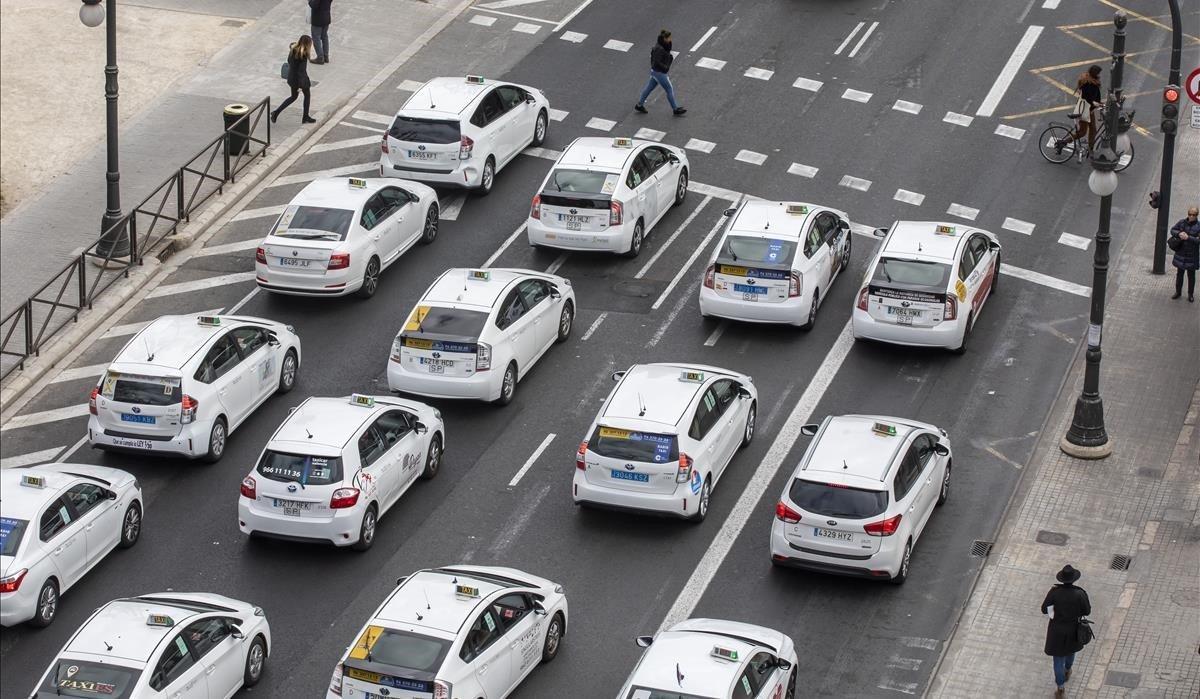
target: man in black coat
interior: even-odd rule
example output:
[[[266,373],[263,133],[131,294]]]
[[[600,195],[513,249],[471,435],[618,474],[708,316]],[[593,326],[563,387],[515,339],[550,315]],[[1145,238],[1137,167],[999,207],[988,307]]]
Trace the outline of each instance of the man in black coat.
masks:
[[[1065,683],[1069,680],[1075,655],[1084,646],[1079,637],[1080,619],[1092,613],[1087,592],[1074,584],[1082,574],[1069,564],[1057,573],[1056,578],[1060,584],[1054,586],[1047,594],[1041,606],[1042,613],[1049,615],[1049,619],[1044,652],[1053,658],[1053,669],[1057,687],[1055,697],[1064,697]]]
[[[673,60],[672,47],[672,36],[670,31],[663,29],[660,33],[651,52],[651,60],[650,77],[635,106],[635,110],[640,113],[648,113],[644,103],[656,86],[661,86],[666,94],[674,115],[679,116],[683,115],[687,110],[679,106],[676,101],[673,86],[668,75]]]
[[[311,12],[311,31],[316,57],[313,63],[318,64],[324,64],[329,62],[329,48],[328,29],[331,22],[331,6],[332,0],[308,0],[309,7]]]

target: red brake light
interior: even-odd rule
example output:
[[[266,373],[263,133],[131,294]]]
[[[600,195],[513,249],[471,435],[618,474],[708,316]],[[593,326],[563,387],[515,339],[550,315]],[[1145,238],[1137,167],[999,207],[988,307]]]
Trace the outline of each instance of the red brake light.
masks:
[[[258,263],[267,264],[267,261],[264,248],[259,246],[256,250],[256,262]]]
[[[330,257],[328,265],[328,269],[331,270],[344,269],[350,267],[350,257],[349,253],[333,253]]]
[[[344,671],[341,662],[335,666],[329,689],[330,692],[338,696],[342,696],[343,675]]]
[[[92,388],[89,399],[89,413],[93,415],[97,415],[97,397],[99,393],[99,386]]]
[[[248,476],[241,481],[240,492],[241,496],[253,500],[257,499],[256,492],[256,480],[252,477]]]
[[[588,447],[588,443],[586,440],[581,442],[578,448],[576,458],[576,468],[579,470],[586,470],[585,455]]]
[[[540,194],[535,194],[532,199],[530,214],[530,217],[537,220],[540,220]]]
[[[459,160],[465,160],[470,158],[473,150],[474,141],[470,137],[463,135],[460,140],[460,147]]]
[[[332,495],[330,503],[330,509],[337,509],[348,508],[355,506],[359,498],[360,490],[356,488],[338,488]]]
[[[678,483],[685,483],[689,479],[693,461],[686,453],[679,453],[678,466],[676,481]]]
[[[713,289],[715,282],[715,264],[708,267],[705,273],[703,285],[707,288]]]
[[[452,684],[443,680],[435,679],[433,684],[434,688],[433,699],[450,699],[452,691]]]
[[[621,225],[623,218],[623,205],[620,201],[612,200],[610,204],[610,216],[609,225]]]
[[[799,274],[794,271],[789,274],[789,284],[788,297],[799,297],[801,294],[801,282]]]
[[[957,300],[952,296],[947,295],[943,316],[943,320],[955,320],[957,313]]]
[[[902,516],[898,514],[888,519],[864,525],[864,529],[867,534],[873,536],[891,536],[897,532]]]
[[[389,153],[388,136],[387,132],[382,136],[381,147],[381,151],[384,155]]]
[[[14,574],[4,578],[0,578],[0,593],[10,593],[18,591],[19,588],[29,569],[21,569]]]
[[[181,403],[181,418],[180,422],[183,424],[194,422],[199,402],[191,396],[185,394],[182,398]]]
[[[801,518],[800,514],[786,505],[783,501],[779,501],[776,506],[775,511],[776,518],[783,522],[791,524],[798,523]]]
[[[863,287],[858,294],[856,306],[858,310],[868,311],[868,301],[869,287]]]

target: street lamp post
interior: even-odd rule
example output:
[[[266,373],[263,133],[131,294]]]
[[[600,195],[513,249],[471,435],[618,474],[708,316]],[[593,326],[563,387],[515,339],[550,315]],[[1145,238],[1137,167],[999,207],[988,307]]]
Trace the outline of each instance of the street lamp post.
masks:
[[[1165,274],[1170,205],[1175,144],[1175,130],[1164,131],[1159,187],[1159,207],[1157,213],[1153,247],[1152,274]],[[1182,23],[1178,0],[1168,0],[1172,23],[1172,46],[1168,78],[1168,85],[1180,86],[1181,71]]]
[[[1077,458],[1098,459],[1110,456],[1112,448],[1104,423],[1103,403],[1099,391],[1102,331],[1108,273],[1112,198],[1118,183],[1116,171],[1124,149],[1128,147],[1128,136],[1120,134],[1123,68],[1125,53],[1125,27],[1128,19],[1124,12],[1117,12],[1114,17],[1114,33],[1110,87],[1104,108],[1104,140],[1096,145],[1091,160],[1093,170],[1088,181],[1090,190],[1101,198],[1099,219],[1094,256],[1090,319],[1087,337],[1086,363],[1083,390],[1077,399],[1071,424],[1060,444],[1062,451]]]
[[[125,225],[121,225],[123,217],[120,203],[118,129],[118,69],[116,63],[116,27],[115,10],[116,0],[109,0],[102,8],[100,0],[82,0],[79,16],[85,26],[94,27],[106,23],[106,55],[105,80],[107,155],[106,179],[107,183],[106,208],[102,218],[101,237],[95,252],[109,259],[130,254],[129,239]]]

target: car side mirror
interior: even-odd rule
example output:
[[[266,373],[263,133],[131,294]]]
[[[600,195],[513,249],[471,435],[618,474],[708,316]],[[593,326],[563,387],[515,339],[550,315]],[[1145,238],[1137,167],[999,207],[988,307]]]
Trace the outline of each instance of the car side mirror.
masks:
[[[838,228],[844,231],[850,230],[850,223],[844,220],[840,219],[838,221]]]
[[[536,102],[536,97],[531,94],[527,94],[525,98],[526,102],[531,104]]]
[[[785,659],[779,657],[776,661],[776,667],[783,671],[788,671],[791,667],[791,663]]]
[[[282,345],[275,333],[268,333],[268,344],[273,347],[276,347]]]
[[[555,287],[551,287],[550,292],[550,297],[554,300],[558,300],[562,298],[561,292]]]
[[[989,241],[988,246],[991,251],[996,251],[1000,250],[1001,246],[998,242],[994,241]]]
[[[548,613],[541,601],[534,601],[533,610],[536,616],[546,616]]]
[[[872,233],[875,237],[882,238],[886,237],[887,233],[887,228],[876,228]]]
[[[623,371],[617,371],[612,373],[611,377],[614,382],[620,381],[623,377],[627,371],[621,370]]]
[[[730,217],[734,215],[737,211],[737,207],[732,207],[724,210],[723,212],[723,216]]]
[[[744,387],[739,387],[737,391],[738,397],[741,399],[749,399],[752,397],[750,392]]]
[[[819,429],[819,425],[815,423],[810,423],[802,426],[800,431],[802,435],[811,437],[816,435]]]
[[[681,161],[680,160],[677,155],[671,154],[668,157],[669,162],[673,164],[677,164]]]
[[[229,629],[230,631],[230,635],[237,640],[241,640],[245,638],[245,635],[238,626],[234,625],[230,625]]]
[[[936,443],[933,448],[934,452],[939,456],[944,457],[949,456],[950,452],[949,448],[944,445],[940,443]]]
[[[416,434],[423,434],[427,433],[428,429],[426,425],[421,422],[417,422],[414,427]]]
[[[399,586],[404,583],[408,576],[401,576],[396,579],[396,586]]]
[[[635,640],[636,645],[642,648],[646,648],[650,646],[653,642],[653,636],[637,636]]]
[[[118,494],[116,492],[111,490],[106,490],[106,498],[109,500],[115,500],[118,498]]]

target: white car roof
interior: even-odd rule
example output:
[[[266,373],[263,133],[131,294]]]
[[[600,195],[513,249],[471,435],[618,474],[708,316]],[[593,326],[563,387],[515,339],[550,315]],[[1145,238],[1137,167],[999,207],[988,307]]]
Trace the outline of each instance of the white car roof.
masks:
[[[799,239],[807,228],[810,219],[820,211],[829,208],[805,202],[789,201],[748,200],[739,208],[730,225],[729,234],[740,234],[759,235],[767,237]]]
[[[363,425],[388,408],[399,407],[414,410],[412,403],[386,396],[368,396],[375,402],[371,407],[354,403],[351,396],[339,397],[314,397],[305,400],[284,420],[268,442],[268,448],[282,448],[290,452],[293,446],[279,444],[285,442],[308,447],[326,447],[339,452],[353,437]]]
[[[36,516],[44,504],[55,497],[70,484],[81,479],[101,485],[105,483],[115,486],[133,478],[131,474],[117,469],[87,464],[51,463],[32,467],[0,470],[0,512],[5,517],[30,520]],[[33,484],[24,484],[25,478],[44,479],[44,488]]]
[[[590,137],[581,137],[574,140],[563,152],[556,166],[561,166],[618,172],[623,171],[642,146],[653,144],[653,142],[637,139],[630,139],[631,146],[616,146],[614,138]]]
[[[610,424],[614,427],[625,427],[635,422],[654,423],[659,425],[647,424],[650,429],[661,429],[660,425],[677,426],[683,418],[687,407],[715,375],[744,379],[741,375],[727,370],[705,365],[676,363],[636,364],[628,369],[612,397],[602,417],[606,423],[621,420],[623,424]],[[684,380],[683,372],[701,372],[704,380]]]
[[[783,635],[776,631],[748,624],[710,619],[692,619],[676,625],[669,630],[658,635],[645,653],[630,681],[634,685],[657,689],[678,691],[702,696],[725,695],[753,653],[762,646],[778,654],[781,650]],[[738,654],[736,661],[715,657],[715,648]]]
[[[939,222],[897,221],[893,226],[892,231],[880,254],[897,253],[922,258],[937,259],[953,263],[957,258],[956,253],[961,243],[969,234],[978,230],[973,228],[953,223]]]
[[[428,290],[420,303],[478,306],[482,309],[490,309],[500,302],[502,294],[516,281],[531,275],[549,279],[545,275],[527,270],[511,269],[494,269],[482,270],[462,268],[452,268],[443,273]],[[486,280],[480,275],[486,273]]]
[[[372,620],[385,625],[429,629],[454,637],[493,593],[511,587],[486,577],[472,575],[470,570],[456,567],[451,569],[422,570],[406,578]],[[479,595],[465,595],[458,592],[460,586],[475,588]]]
[[[255,325],[280,326],[277,322],[261,318],[229,315],[204,316],[193,314],[189,315],[168,315],[157,318],[135,335],[122,349],[113,361],[110,369],[116,372],[158,374],[165,369],[172,373],[180,371],[213,337],[234,328],[251,324]],[[201,324],[201,317],[219,319],[217,325]]]
[[[502,83],[488,78],[481,84],[467,82],[466,77],[461,77],[442,77],[434,78],[424,84],[407,99],[397,114],[417,115],[413,112],[422,112],[421,116],[436,118],[445,118],[451,116],[458,116],[484,92]]]
[[[402,183],[393,178],[367,178],[329,177],[314,180],[307,185],[290,201],[289,205],[306,206],[317,206],[346,209],[357,209],[376,192],[387,186],[401,186]]]
[[[801,469],[806,478],[813,477],[831,482],[840,482],[848,478],[855,479],[855,483],[882,488],[887,474],[908,436],[917,429],[937,429],[933,426],[888,416],[858,415],[830,416],[818,435],[811,451]],[[875,424],[895,427],[895,435],[885,434],[875,431]]]
[[[152,658],[154,651],[165,637],[172,635],[194,617],[214,610],[190,606],[187,598],[200,596],[184,594],[177,596],[168,593],[160,599],[151,596],[117,599],[104,606],[80,628],[64,649],[64,653],[76,654],[146,663]],[[230,613],[237,613],[231,608]]]

